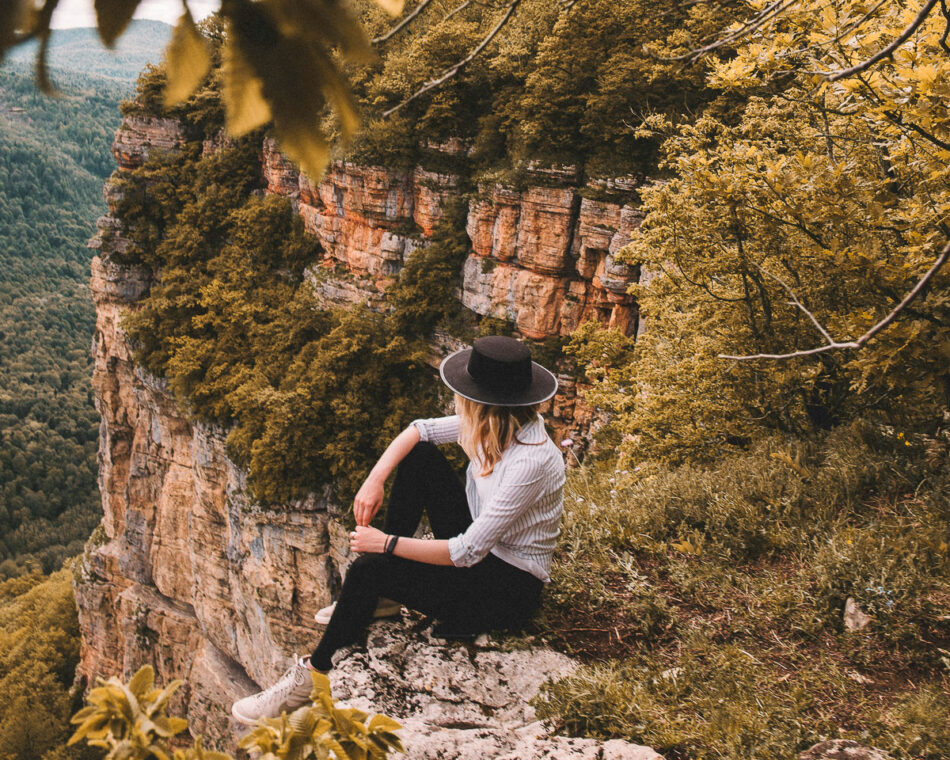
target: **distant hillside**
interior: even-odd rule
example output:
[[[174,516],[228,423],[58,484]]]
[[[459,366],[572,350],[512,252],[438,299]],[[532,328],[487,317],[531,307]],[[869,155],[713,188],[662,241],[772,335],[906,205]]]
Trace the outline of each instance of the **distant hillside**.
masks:
[[[55,99],[37,93],[29,64],[8,62],[0,70],[0,382],[0,578],[16,575],[34,565],[47,572],[57,568],[64,557],[77,553],[97,520],[96,455],[99,420],[91,398],[89,345],[94,327],[94,311],[88,288],[90,251],[86,247],[97,217],[106,210],[100,187],[113,168],[110,143],[119,119],[118,101],[129,92],[128,84],[62,71],[58,81],[64,96]]]
[[[49,62],[54,69],[77,72],[123,82],[134,82],[138,74],[147,63],[160,63],[163,50],[171,34],[172,27],[162,22],[149,20],[135,20],[118,41],[115,50],[109,50],[104,47],[95,28],[57,29],[52,35],[49,53]],[[10,55],[10,61],[23,62],[32,60],[36,53],[36,45],[28,45],[14,50]]]

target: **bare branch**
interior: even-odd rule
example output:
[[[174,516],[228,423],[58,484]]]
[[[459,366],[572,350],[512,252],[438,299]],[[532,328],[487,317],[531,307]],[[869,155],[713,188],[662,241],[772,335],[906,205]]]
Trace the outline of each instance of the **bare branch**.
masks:
[[[446,21],[472,4],[473,0],[467,0],[452,10],[443,17],[443,22]]]
[[[372,44],[380,44],[390,39],[405,27],[429,5],[432,0],[422,0],[401,22],[384,34],[372,40]]]
[[[798,0],[777,0],[767,6],[757,15],[743,22],[738,29],[702,47],[679,56],[671,57],[656,56],[659,60],[668,61],[688,61],[693,64],[700,58],[713,51],[723,46],[736,41],[757,30],[767,21],[774,17]]]
[[[742,361],[761,359],[781,360],[818,354],[834,350],[860,349],[879,333],[890,325],[903,310],[922,293],[935,275],[950,257],[950,242],[948,242],[930,268],[894,309],[859,338],[853,341],[841,342],[834,341],[810,311],[806,309],[783,281],[771,273],[765,272],[783,284],[790,293],[795,303],[810,319],[830,343],[816,348],[781,354],[731,355],[719,354],[718,358]]]
[[[428,91],[440,86],[450,79],[458,74],[460,70],[478,56],[484,48],[488,45],[510,18],[521,0],[511,0],[502,17],[481,42],[466,57],[449,68],[439,77],[426,83],[400,103],[384,112],[382,116],[387,117]]]
[[[789,303],[796,306],[805,314],[824,337],[825,337],[829,344],[833,344],[834,340],[809,309],[804,306],[795,294],[793,290],[783,279],[760,266],[756,265],[758,269],[768,276],[780,283],[788,293],[792,301]]]
[[[908,39],[923,23],[939,0],[928,0],[915,18],[894,41],[880,51],[869,58],[847,69],[832,73],[827,71],[824,75],[832,82],[848,77],[866,70],[884,58],[889,56]]]

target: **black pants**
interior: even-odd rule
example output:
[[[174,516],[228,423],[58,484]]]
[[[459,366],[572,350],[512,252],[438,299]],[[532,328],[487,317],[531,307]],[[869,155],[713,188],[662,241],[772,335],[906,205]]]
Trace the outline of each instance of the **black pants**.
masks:
[[[321,641],[312,654],[311,662],[317,669],[330,670],[332,655],[340,648],[355,643],[371,620],[379,597],[387,598],[444,621],[455,630],[473,632],[522,626],[537,608],[543,583],[534,575],[511,565],[489,553],[482,561],[470,567],[441,566],[414,561],[383,553],[361,554],[348,569],[334,613]],[[433,444],[420,441],[398,466],[387,510],[384,529],[387,534],[412,536],[425,510],[435,539],[447,539],[462,533],[472,521],[463,485],[449,463]]]

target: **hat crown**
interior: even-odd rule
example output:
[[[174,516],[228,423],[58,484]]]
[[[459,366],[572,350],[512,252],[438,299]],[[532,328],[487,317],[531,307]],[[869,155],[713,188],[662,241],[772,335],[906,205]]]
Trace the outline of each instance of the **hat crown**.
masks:
[[[526,390],[532,384],[532,364],[529,347],[516,339],[504,336],[486,336],[475,341],[468,361],[467,370],[471,378],[479,385],[493,392],[516,393]]]

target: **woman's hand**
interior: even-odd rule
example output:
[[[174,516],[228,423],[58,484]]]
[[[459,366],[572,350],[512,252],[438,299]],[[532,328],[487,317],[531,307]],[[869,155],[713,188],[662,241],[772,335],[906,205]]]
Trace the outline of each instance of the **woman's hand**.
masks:
[[[363,483],[354,499],[354,514],[358,526],[368,526],[382,504],[383,496],[383,484],[370,475]]]
[[[373,527],[361,526],[357,526],[355,530],[350,533],[350,549],[359,553],[383,553],[388,535]]]

